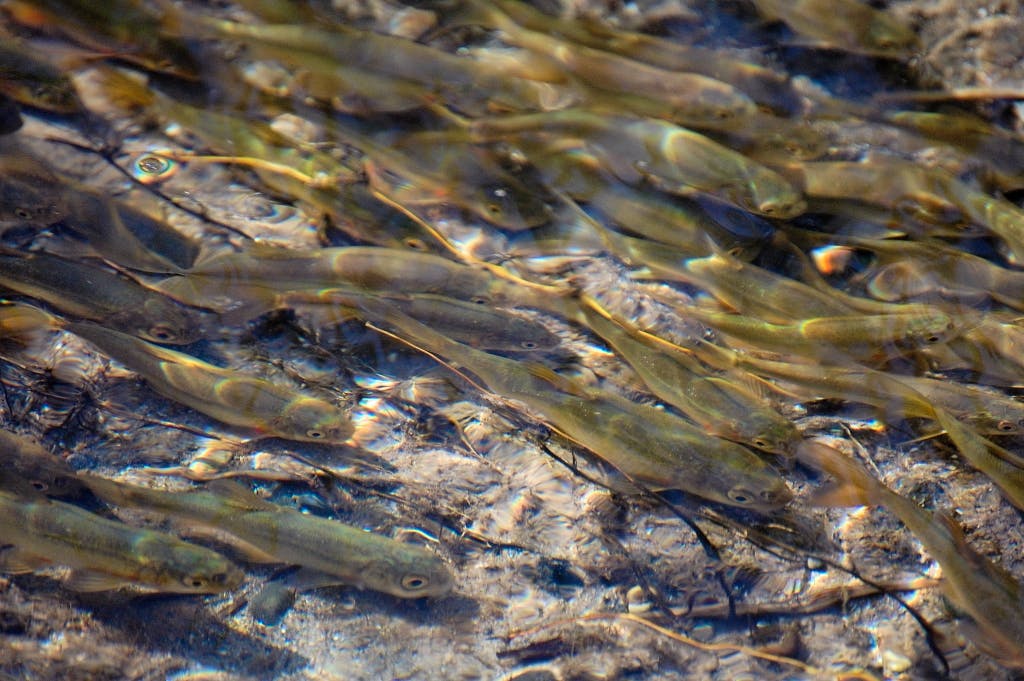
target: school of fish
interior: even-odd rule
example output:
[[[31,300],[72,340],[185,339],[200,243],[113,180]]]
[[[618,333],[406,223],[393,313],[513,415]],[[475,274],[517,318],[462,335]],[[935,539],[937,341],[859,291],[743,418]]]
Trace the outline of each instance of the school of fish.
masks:
[[[1024,586],[1000,562],[973,548],[947,509],[926,510],[800,425],[800,406],[830,400],[865,407],[887,428],[909,423],[931,437],[941,436],[1015,508],[1024,511],[1024,404],[1012,394],[1024,387],[1024,210],[1008,197],[1024,187],[1024,139],[973,114],[843,100],[793,78],[773,62],[589,20],[550,15],[522,0],[427,0],[401,9],[420,20],[388,31],[303,0],[237,0],[232,11],[167,0],[5,0],[0,11],[0,364],[32,372],[34,354],[58,338],[72,339],[138,379],[169,420],[186,410],[211,437],[272,447],[274,440],[360,454],[353,388],[295,377],[272,358],[238,367],[220,348],[239,342],[259,320],[284,318],[305,327],[303,353],[336,353],[317,339],[332,328],[364,327],[393,352],[429,356],[466,395],[489,398],[606,473],[600,483],[628,497],[682,498],[683,507],[770,518],[807,506],[881,506],[896,517],[942,569],[942,592],[974,647],[1010,669],[1024,669]],[[14,574],[65,566],[68,589],[214,594],[238,589],[247,573],[205,541],[140,527],[111,510],[134,509],[206,530],[248,562],[299,566],[277,585],[293,592],[341,583],[401,598],[444,599],[459,591],[459,562],[447,553],[266,500],[239,480],[184,483],[159,490],[68,466],[59,440],[7,419],[0,433],[0,571]],[[205,164],[232,168],[253,190],[295,205],[319,223],[318,248],[256,238],[204,216],[200,235],[132,198],[167,181],[179,168]],[[747,1],[739,15],[756,26],[781,27],[799,47],[901,69],[924,49],[912,25],[862,0]],[[115,194],[50,163],[27,122],[37,117],[73,126],[98,154],[130,160],[135,189]],[[643,301],[587,281],[588,262],[614,263]],[[602,375],[563,343],[568,332],[617,359],[621,371]],[[122,122],[164,138],[165,146],[136,153]],[[857,138],[856,129],[881,130],[901,143],[891,150]],[[56,38],[75,49],[59,62],[44,47]],[[940,165],[901,147],[942,150]],[[806,493],[804,482],[822,474],[835,480]]]

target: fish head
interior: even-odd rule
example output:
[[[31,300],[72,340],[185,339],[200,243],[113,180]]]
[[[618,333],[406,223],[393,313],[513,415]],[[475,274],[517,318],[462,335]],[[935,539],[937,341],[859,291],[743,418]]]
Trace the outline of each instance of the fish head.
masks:
[[[684,124],[688,121],[714,121],[720,124],[731,121],[741,122],[757,114],[758,108],[756,103],[748,96],[733,86],[724,83],[714,84],[709,81],[707,85],[699,89],[695,96],[689,97],[683,102],[678,116]]]
[[[177,593],[218,593],[236,588],[242,582],[244,575],[240,569],[223,556],[209,549],[179,541],[149,562],[140,576],[141,581],[151,585],[162,591]]]
[[[34,83],[27,91],[23,100],[41,108],[55,113],[66,114],[78,113],[84,110],[84,106],[70,81],[65,78],[53,81]]]
[[[750,444],[762,451],[785,457],[791,457],[793,453],[793,447],[802,437],[793,423],[785,419],[770,418],[765,420],[764,424],[754,428],[750,440]]]
[[[868,24],[862,38],[864,45],[870,50],[883,55],[902,56],[920,47],[919,39],[915,32],[885,14],[876,14]]]
[[[791,187],[777,187],[767,192],[757,190],[755,201],[756,205],[752,207],[758,214],[775,219],[789,219],[799,216],[807,210],[807,202]]]
[[[214,319],[214,315],[204,310],[192,309],[178,304],[169,299],[151,298],[143,304],[141,308],[125,310],[113,320],[131,328],[131,332],[148,341],[161,344],[173,344],[178,345],[192,343],[204,337]]]
[[[1024,418],[1021,418],[1019,410],[1007,408],[1005,409],[997,409],[995,413],[990,409],[977,409],[959,418],[971,427],[985,435],[1019,435],[1024,434]]]
[[[956,337],[962,330],[962,325],[958,324],[954,318],[943,312],[937,311],[933,313],[918,315],[910,315],[907,319],[902,341],[896,344],[901,347],[918,348],[941,344]]]
[[[553,215],[551,208],[536,193],[528,191],[525,187],[517,187],[517,183],[486,183],[476,187],[470,200],[475,212],[488,222],[500,228],[517,231],[533,228],[548,223]]]
[[[271,430],[274,434],[291,440],[329,444],[342,444],[348,440],[354,431],[353,423],[340,407],[320,398],[305,396],[294,398],[287,406],[271,423]]]
[[[410,545],[405,550],[388,552],[388,556],[367,565],[361,575],[362,584],[366,587],[403,598],[443,597],[450,593],[454,586],[454,577],[441,559],[424,549]]]
[[[58,222],[65,217],[66,212],[62,208],[59,201],[54,195],[58,189],[43,187],[34,187],[27,181],[0,177],[0,225],[27,225],[41,227],[49,226]]]
[[[765,512],[775,510],[784,506],[794,498],[783,478],[775,470],[747,448],[729,441],[715,439],[714,451],[707,451],[703,465],[689,468],[681,473],[679,489],[690,490],[702,497],[724,504]]]
[[[776,481],[760,485],[751,485],[745,481],[735,485],[728,490],[726,504],[764,512],[776,510],[788,504],[793,498],[792,493],[780,478]]]

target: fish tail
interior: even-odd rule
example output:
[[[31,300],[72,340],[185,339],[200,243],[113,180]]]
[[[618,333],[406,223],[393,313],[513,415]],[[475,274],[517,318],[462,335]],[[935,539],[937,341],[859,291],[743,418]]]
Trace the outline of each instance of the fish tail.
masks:
[[[887,491],[868,471],[850,458],[837,450],[823,443],[805,439],[796,446],[796,457],[803,464],[832,476],[834,482],[812,492],[807,501],[814,506],[843,507],[869,505],[876,505],[882,502]]]
[[[33,348],[40,344],[47,336],[51,332],[61,327],[60,321],[52,315],[38,308],[20,303],[7,303],[0,306],[0,342],[13,344],[27,348]]]
[[[104,89],[106,97],[117,107],[130,110],[143,109],[149,109],[157,102],[157,95],[147,87],[145,77],[134,74],[130,75],[125,71],[109,68],[101,69],[99,77]]]

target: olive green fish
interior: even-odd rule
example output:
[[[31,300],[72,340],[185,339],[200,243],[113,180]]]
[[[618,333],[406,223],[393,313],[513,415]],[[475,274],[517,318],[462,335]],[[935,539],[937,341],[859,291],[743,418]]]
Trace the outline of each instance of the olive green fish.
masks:
[[[690,357],[681,353],[671,353],[664,347],[655,347],[640,340],[610,318],[592,300],[581,306],[584,311],[584,323],[614,348],[632,366],[655,395],[672,405],[713,435],[749,445],[768,452],[789,456],[793,446],[802,436],[793,424],[775,410],[753,391],[734,382],[728,377],[714,377]]]
[[[125,276],[95,265],[63,258],[40,252],[22,253],[0,249],[0,287],[43,300],[62,313],[98,322],[115,329],[158,343],[187,344],[200,339],[212,319],[209,312],[185,306]]]
[[[322,583],[341,583],[379,591],[402,598],[439,597],[449,594],[454,585],[454,579],[444,562],[430,551],[356,528],[338,521],[307,514],[260,499],[240,485],[223,481],[206,485],[208,489],[174,493],[120,483],[84,474],[81,479],[97,496],[112,504],[153,510],[215,531],[237,545],[251,558],[258,561],[295,564],[326,575]]]
[[[278,437],[300,441],[339,444],[346,442],[353,431],[352,421],[340,406],[319,396],[238,371],[215,366],[183,353],[172,351],[125,334],[87,322],[64,322],[63,327],[97,346],[111,357],[141,375],[156,392],[225,423],[251,429],[266,437]]]
[[[871,56],[901,59],[908,59],[920,45],[917,35],[887,12],[875,9],[859,0],[751,0],[757,8],[767,19],[783,21],[799,34],[825,46]]]
[[[587,153],[596,155],[614,175],[627,184],[649,181],[665,191],[686,195],[705,193],[763,216],[784,219],[795,217],[805,210],[806,204],[800,192],[779,174],[699,133],[663,120],[616,114],[604,114],[578,108],[549,112],[477,119],[459,122],[471,140],[484,141],[510,139],[544,148],[556,143],[561,149],[569,148],[565,139],[578,140]]]
[[[367,318],[398,333],[457,367],[473,373],[492,391],[523,403],[540,414],[553,429],[587,449],[636,482],[658,489],[678,489],[724,504],[766,510],[782,507],[792,495],[779,475],[752,452],[732,442],[709,436],[683,419],[651,406],[638,404],[612,394],[589,391],[569,380],[545,369],[483,352],[449,339],[389,306],[377,305],[362,312]]]
[[[27,572],[49,565],[68,565],[74,571],[66,586],[81,591],[99,591],[131,586],[162,592],[183,593],[218,593],[233,588],[242,582],[243,574],[224,557],[208,549],[187,543],[169,534],[137,528],[90,513],[76,506],[49,499],[12,480],[7,474],[0,489],[0,544],[0,570],[16,573]]]
[[[961,530],[951,518],[941,513],[929,513],[910,500],[893,492],[872,477],[864,468],[834,449],[820,444],[808,442],[797,456],[807,464],[831,474],[836,480],[836,486],[812,497],[812,502],[824,505],[882,505],[899,518],[921,543],[942,568],[942,591],[958,613],[967,617],[961,624],[961,630],[977,647],[1008,667],[1024,669],[1024,625],[1019,615],[1024,605],[1024,588],[1010,573],[970,547]]]

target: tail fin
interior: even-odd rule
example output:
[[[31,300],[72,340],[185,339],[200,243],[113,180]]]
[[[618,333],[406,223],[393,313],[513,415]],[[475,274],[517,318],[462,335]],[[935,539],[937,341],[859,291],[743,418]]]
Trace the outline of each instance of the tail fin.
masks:
[[[884,494],[885,488],[861,466],[850,458],[837,450],[823,443],[811,440],[803,440],[797,446],[796,456],[801,463],[832,476],[835,481],[830,485],[813,492],[808,500],[811,505],[844,507],[879,504]]]
[[[54,316],[38,308],[22,303],[8,302],[0,305],[0,344],[7,345],[13,345],[23,349],[30,349],[39,345],[44,341],[50,332],[61,328],[61,321]]]
[[[122,70],[111,68],[104,68],[99,70],[99,79],[104,88],[105,95],[113,104],[119,108],[131,111],[140,109],[149,110],[158,100],[158,95],[148,88],[145,77],[138,74],[130,74]]]

